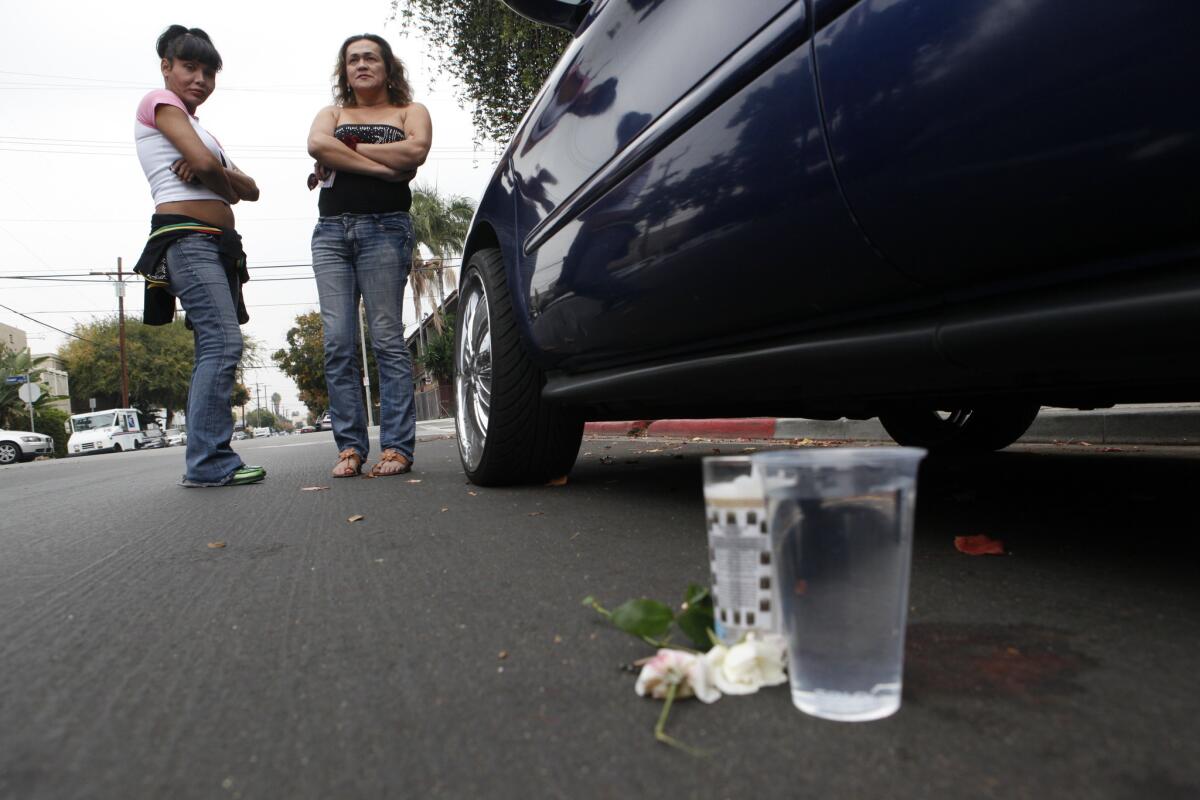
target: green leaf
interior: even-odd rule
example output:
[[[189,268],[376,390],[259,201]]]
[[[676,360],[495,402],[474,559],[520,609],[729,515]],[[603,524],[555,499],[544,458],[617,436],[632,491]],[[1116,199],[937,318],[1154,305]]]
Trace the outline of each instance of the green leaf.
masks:
[[[708,631],[715,626],[712,598],[708,589],[694,584],[688,586],[685,596],[685,608],[675,620],[675,624],[691,641],[696,648],[706,652],[711,647]]]
[[[689,584],[685,593],[684,604],[690,605],[701,602],[710,595],[710,591],[708,587],[703,587],[696,584]]]
[[[582,600],[582,606],[590,607],[597,602],[595,596],[589,595]]]
[[[660,637],[668,631],[674,616],[670,607],[657,601],[646,599],[628,600],[612,611],[611,622],[620,629],[636,636],[656,638]]]

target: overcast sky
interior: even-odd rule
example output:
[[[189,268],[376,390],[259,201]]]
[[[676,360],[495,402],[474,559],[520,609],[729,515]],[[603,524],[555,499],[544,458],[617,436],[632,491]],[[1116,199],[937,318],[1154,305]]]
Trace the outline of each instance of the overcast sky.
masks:
[[[308,127],[317,111],[330,102],[329,78],[340,43],[353,33],[374,32],[386,36],[408,68],[416,99],[430,109],[434,130],[432,153],[414,183],[477,199],[494,167],[494,144],[477,151],[468,113],[459,107],[449,77],[441,74],[417,34],[405,36],[387,0],[362,0],[352,3],[210,1],[192,4],[155,2],[0,2],[0,188],[0,303],[60,329],[117,311],[113,287],[99,283],[32,282],[4,276],[114,270],[119,256],[129,270],[141,252],[154,206],[133,149],[134,110],[145,91],[163,86],[153,45],[161,31],[173,22],[208,31],[225,62],[213,96],[197,111],[202,124],[219,138],[234,161],[257,181],[262,199],[234,207],[252,272],[244,291],[252,320],[242,330],[261,342],[267,367],[246,374],[281,395],[286,408],[300,408],[295,387],[269,360],[269,354],[282,346],[295,315],[316,308],[317,296],[311,273],[310,239],[318,198],[304,186],[311,163],[304,150]],[[27,331],[34,353],[55,351],[68,337],[0,308],[0,321]],[[141,315],[141,285],[131,285],[126,298],[127,313]],[[405,317],[410,333],[415,319],[409,295]]]

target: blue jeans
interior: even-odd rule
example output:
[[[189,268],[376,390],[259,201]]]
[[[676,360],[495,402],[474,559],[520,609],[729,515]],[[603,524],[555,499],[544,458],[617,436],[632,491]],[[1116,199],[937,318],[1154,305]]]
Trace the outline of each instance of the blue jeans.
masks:
[[[369,449],[359,353],[358,303],[361,295],[379,372],[381,449],[395,449],[412,461],[416,429],[413,373],[402,320],[404,290],[411,265],[413,241],[411,218],[407,212],[381,214],[346,214],[318,219],[312,238],[313,265],[321,309],[326,380],[329,396],[332,428],[339,451],[350,448],[366,459]]]
[[[167,250],[169,289],[181,303],[193,327],[195,357],[186,410],[187,438],[184,481],[190,484],[218,486],[226,483],[244,463],[230,445],[233,423],[230,398],[243,345],[232,289],[236,287],[237,276],[228,274],[221,263],[216,238],[206,235],[191,235],[174,242]]]

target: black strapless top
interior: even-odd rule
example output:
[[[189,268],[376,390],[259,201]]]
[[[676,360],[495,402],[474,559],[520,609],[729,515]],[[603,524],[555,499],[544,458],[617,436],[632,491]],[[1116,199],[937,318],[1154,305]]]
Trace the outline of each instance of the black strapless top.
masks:
[[[338,170],[333,187],[321,189],[318,203],[320,216],[334,216],[346,213],[376,214],[381,213],[406,212],[410,210],[412,197],[408,182],[391,182],[369,176]],[[385,144],[403,140],[405,136],[401,129],[386,124],[345,124],[337,126],[334,133],[335,137],[344,142],[352,139],[365,144]]]

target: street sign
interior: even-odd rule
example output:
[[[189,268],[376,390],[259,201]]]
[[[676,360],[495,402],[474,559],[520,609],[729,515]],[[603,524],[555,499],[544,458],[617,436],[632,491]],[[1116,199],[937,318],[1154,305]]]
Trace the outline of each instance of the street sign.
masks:
[[[89,398],[89,406],[91,411],[95,411],[96,407],[96,398],[92,397],[93,398]]]
[[[42,392],[39,386],[33,383],[24,383],[18,391],[19,398],[28,403],[36,402],[40,397]]]
[[[28,378],[26,375],[13,375],[5,377],[5,384],[22,384],[27,382]]]

